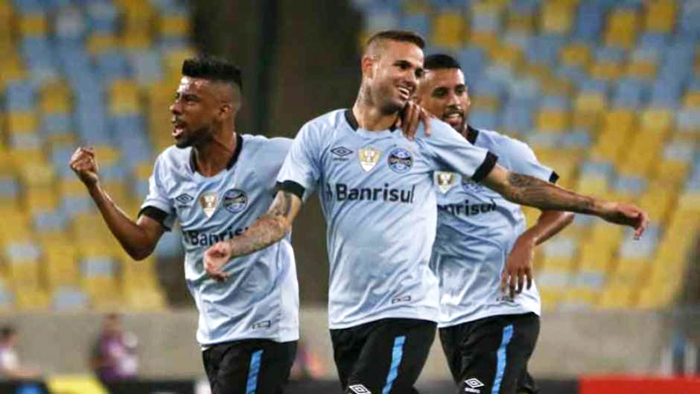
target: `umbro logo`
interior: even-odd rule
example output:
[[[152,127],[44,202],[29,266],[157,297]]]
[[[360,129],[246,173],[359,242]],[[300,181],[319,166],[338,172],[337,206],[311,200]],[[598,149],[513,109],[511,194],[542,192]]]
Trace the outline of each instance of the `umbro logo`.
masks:
[[[330,150],[333,155],[332,160],[334,162],[347,162],[350,160],[351,156],[353,153],[353,151],[349,149],[342,146],[338,146]]]
[[[195,198],[189,195],[190,194],[183,193],[175,198],[176,201],[182,204],[187,204],[193,201],[194,199]]]
[[[477,389],[484,386],[482,382],[475,378],[471,378],[464,381],[465,385],[464,391],[470,393],[479,394],[481,391]]]
[[[340,146],[340,147],[333,148],[331,151],[335,156],[340,157],[344,157],[352,154],[354,152],[353,151],[344,147]]]
[[[358,394],[371,394],[371,391],[367,389],[364,385],[360,384],[349,385],[348,387],[353,393]]]

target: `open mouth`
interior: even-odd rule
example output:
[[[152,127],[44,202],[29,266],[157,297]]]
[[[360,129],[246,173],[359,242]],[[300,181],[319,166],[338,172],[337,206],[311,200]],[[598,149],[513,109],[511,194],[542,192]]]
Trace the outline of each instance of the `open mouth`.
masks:
[[[452,111],[445,113],[442,118],[443,121],[453,126],[459,126],[463,120],[464,116],[463,112],[459,111]]]
[[[173,129],[171,135],[175,138],[177,139],[179,137],[184,133],[186,124],[183,122],[177,120],[173,120],[171,123],[173,124]]]
[[[411,89],[410,89],[406,87],[398,87],[398,89],[401,99],[405,101],[409,100],[411,96]]]

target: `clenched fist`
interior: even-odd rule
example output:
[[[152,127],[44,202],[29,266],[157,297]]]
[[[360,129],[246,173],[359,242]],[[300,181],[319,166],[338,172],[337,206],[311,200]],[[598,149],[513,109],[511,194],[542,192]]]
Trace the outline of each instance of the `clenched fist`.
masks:
[[[95,152],[93,147],[79,147],[73,154],[70,161],[70,167],[87,187],[95,186],[99,181],[98,171],[99,169]]]

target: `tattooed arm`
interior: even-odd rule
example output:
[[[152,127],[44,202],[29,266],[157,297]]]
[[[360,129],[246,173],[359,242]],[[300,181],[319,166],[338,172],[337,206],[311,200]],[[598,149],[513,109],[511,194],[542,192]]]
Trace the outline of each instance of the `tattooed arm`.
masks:
[[[223,266],[232,258],[246,255],[265,248],[279,241],[291,230],[293,221],[299,212],[302,202],[298,196],[288,191],[280,190],[276,195],[274,200],[267,213],[261,216],[241,235],[214,245],[207,250],[204,255],[204,265],[208,274],[217,280],[225,280],[228,275],[222,270]]]
[[[483,181],[484,185],[499,193],[508,200],[518,204],[531,206],[544,210],[554,210],[575,212],[585,214],[594,215],[613,223],[629,226],[635,228],[635,237],[639,238],[647,226],[648,220],[646,213],[633,205],[607,201],[588,196],[578,194],[530,176],[511,172],[497,164]]]

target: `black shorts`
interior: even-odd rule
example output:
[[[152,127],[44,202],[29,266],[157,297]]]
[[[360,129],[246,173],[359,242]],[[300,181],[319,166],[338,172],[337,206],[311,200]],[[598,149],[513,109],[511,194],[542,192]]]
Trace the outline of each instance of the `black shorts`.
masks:
[[[281,394],[286,383],[296,355],[297,341],[281,343],[262,339],[250,339],[223,343],[214,345],[203,352],[203,363],[211,388],[212,394]]]
[[[428,321],[412,319],[383,319],[351,328],[331,330],[331,335],[334,351],[334,358],[344,393],[353,394],[404,394],[416,392],[413,387],[425,363],[436,333],[436,323]]]
[[[459,393],[494,393],[503,394],[538,393],[537,386],[527,370],[527,363],[534,350],[539,333],[540,324],[539,317],[533,313],[494,316],[450,327],[440,328],[439,332],[442,346]]]

